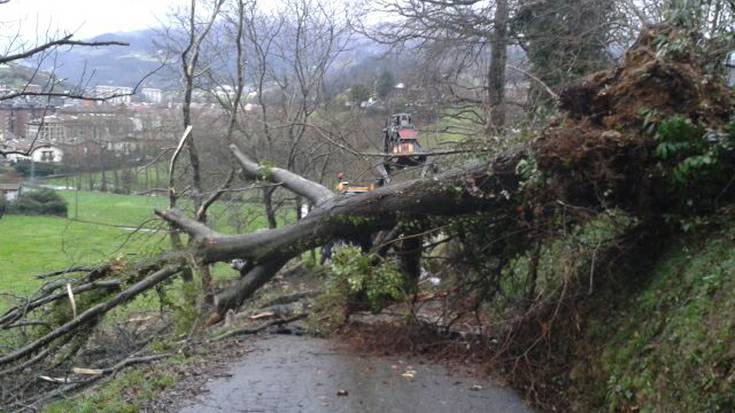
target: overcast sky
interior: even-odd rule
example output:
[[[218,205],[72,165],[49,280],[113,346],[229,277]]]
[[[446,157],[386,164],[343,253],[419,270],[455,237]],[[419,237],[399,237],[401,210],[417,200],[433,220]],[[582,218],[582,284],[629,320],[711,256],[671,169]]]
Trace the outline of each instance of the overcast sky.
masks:
[[[9,4],[0,5],[0,18],[5,27],[19,28],[22,35],[27,39],[35,38],[36,33],[45,33],[47,26],[65,31],[75,31],[78,38],[88,38],[104,33],[141,30],[159,26],[158,19],[163,19],[169,9],[178,5],[187,4],[187,0],[12,0]],[[10,35],[6,30],[4,36]]]

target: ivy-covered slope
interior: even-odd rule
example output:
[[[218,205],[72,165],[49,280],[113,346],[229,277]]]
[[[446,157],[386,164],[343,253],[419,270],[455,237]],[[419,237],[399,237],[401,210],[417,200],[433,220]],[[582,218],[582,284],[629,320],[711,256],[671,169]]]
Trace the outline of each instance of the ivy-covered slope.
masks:
[[[668,242],[661,251],[651,251],[658,256],[651,267],[640,274],[621,274],[622,290],[608,291],[609,295],[587,306],[589,313],[572,356],[568,377],[570,383],[568,396],[577,411],[704,412],[735,412],[735,213],[729,212],[719,217],[722,227]]]

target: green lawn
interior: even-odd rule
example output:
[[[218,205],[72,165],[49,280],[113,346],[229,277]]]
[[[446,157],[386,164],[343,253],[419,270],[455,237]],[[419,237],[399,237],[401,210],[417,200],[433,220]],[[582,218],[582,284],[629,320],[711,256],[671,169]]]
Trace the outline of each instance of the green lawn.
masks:
[[[37,217],[5,215],[0,220],[0,291],[24,295],[32,292],[42,283],[32,275],[63,269],[76,265],[93,265],[121,255],[131,258],[155,254],[169,247],[166,231],[154,232],[149,231],[134,233],[128,229],[115,226],[136,227],[144,223],[147,229],[166,228],[153,214],[153,208],[167,208],[168,198],[112,194],[95,192],[60,191],[61,195],[67,200],[69,218],[77,216],[79,220],[48,217]],[[260,205],[222,202],[212,206],[209,217],[210,224],[221,233],[238,233],[249,232],[265,227],[266,223]],[[224,264],[217,264],[213,273],[219,278],[234,276],[234,272]],[[279,223],[293,222],[294,213],[289,210],[281,214]],[[7,297],[0,296],[0,313],[7,304]],[[191,203],[181,202],[185,209]]]
[[[112,227],[74,222],[62,218],[14,216],[6,215],[0,221],[0,291],[10,292],[23,295],[30,293],[41,285],[41,281],[34,279],[33,275],[66,268],[76,265],[93,265],[118,256],[124,256],[132,258],[155,253],[168,246],[164,234],[140,233],[134,234],[130,231]],[[0,297],[0,309],[5,304]]]
[[[127,195],[121,195],[97,192],[58,191],[68,203],[68,218],[75,218],[84,221],[90,221],[114,225],[136,226],[148,220],[155,219],[153,212],[155,208],[163,209],[168,206],[168,199],[161,197],[154,197]]]
[[[154,209],[164,209],[168,207],[168,199],[164,197],[155,197],[79,191],[78,196],[75,191],[59,191],[68,203],[68,214],[70,218],[85,221],[115,225],[136,226],[146,223],[146,227],[160,227],[160,221],[153,214]],[[208,214],[209,225],[220,232],[228,234],[251,232],[267,226],[262,207],[256,204],[245,204],[238,202],[221,201],[211,207]],[[295,218],[294,210],[287,210],[279,214],[279,224],[293,222]],[[185,200],[180,202],[179,207],[192,214],[191,202]]]
[[[443,116],[432,124],[422,127],[423,130],[431,130],[442,131],[429,134],[422,133],[419,135],[423,143],[428,148],[439,150],[453,147],[466,141],[468,136],[472,136],[482,132],[482,127],[474,123],[468,119],[458,119],[451,116]],[[471,115],[464,115],[468,117]]]
[[[146,179],[145,169],[141,168],[132,168],[131,180],[128,184],[131,192],[141,192],[153,188],[163,188],[167,186],[168,172],[168,166],[167,162],[160,162],[148,168],[148,179]],[[77,178],[73,176],[67,177],[42,178],[42,183],[55,186],[64,187],[74,187],[77,182]],[[94,172],[92,174],[95,190],[100,190],[102,183],[102,172]],[[80,183],[82,190],[89,190],[89,174],[85,172],[82,176]],[[114,185],[114,175],[112,170],[105,173],[108,185]],[[118,177],[122,178],[122,172],[120,172]],[[158,169],[158,175],[156,175],[156,169]],[[121,181],[120,185],[123,185]]]

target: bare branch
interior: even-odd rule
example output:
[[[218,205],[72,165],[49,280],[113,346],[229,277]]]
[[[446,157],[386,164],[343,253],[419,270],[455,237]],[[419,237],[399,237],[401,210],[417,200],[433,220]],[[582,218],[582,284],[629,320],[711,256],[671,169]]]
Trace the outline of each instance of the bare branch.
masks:
[[[327,188],[315,182],[306,179],[285,169],[274,167],[264,167],[253,161],[243,154],[236,145],[230,145],[230,149],[242,167],[245,174],[252,178],[263,178],[275,183],[280,183],[288,189],[310,200],[313,204],[318,205],[332,198],[336,195]]]
[[[206,214],[209,207],[215,202],[225,193],[226,193],[228,188],[231,184],[237,172],[233,169],[229,173],[226,179],[219,189],[213,193],[210,197],[203,202],[202,205],[198,210],[196,214],[196,219],[201,222],[206,222]]]
[[[169,194],[170,208],[175,208],[176,204],[177,196],[175,188],[175,170],[176,164],[186,142],[192,131],[192,126],[188,125],[185,130],[171,158],[169,166]]]
[[[187,233],[195,239],[203,239],[212,238],[218,234],[202,223],[185,217],[177,210],[172,209],[164,211],[156,210],[154,213],[166,221],[174,225]]]
[[[22,59],[27,58],[55,47],[64,46],[80,46],[91,47],[114,46],[129,46],[129,43],[114,41],[89,42],[72,40],[74,34],[69,34],[59,39],[50,41],[30,49],[18,53],[2,56],[0,56],[0,64],[2,64]]]
[[[539,78],[531,73],[527,71],[512,65],[507,65],[507,67],[528,77],[536,82],[544,88],[544,89],[554,101],[559,101],[559,95],[552,90],[548,85]]]
[[[6,355],[0,356],[0,366],[16,361],[31,354],[47,344],[58,338],[71,333],[87,323],[103,315],[118,305],[129,301],[143,292],[176,274],[181,270],[181,266],[168,266],[146,277],[142,280],[116,295],[116,296],[108,301],[98,304],[86,310],[76,318],[70,321],[32,342]]]

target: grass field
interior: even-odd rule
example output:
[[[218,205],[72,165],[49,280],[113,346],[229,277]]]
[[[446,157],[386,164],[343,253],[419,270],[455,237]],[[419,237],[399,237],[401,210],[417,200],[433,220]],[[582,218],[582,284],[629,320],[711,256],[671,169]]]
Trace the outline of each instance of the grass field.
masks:
[[[131,180],[128,185],[131,192],[141,192],[151,188],[165,188],[168,183],[168,166],[167,162],[159,162],[148,167],[148,178],[146,179],[145,169],[141,168],[132,168]],[[66,187],[74,187],[77,182],[77,178],[73,176],[65,177],[42,178],[42,183],[55,186]],[[102,172],[94,172],[92,175],[92,180],[94,184],[95,190],[100,190],[102,183]],[[85,173],[82,177],[80,183],[82,190],[89,190],[89,174]],[[113,171],[108,171],[105,173],[108,186],[114,185]],[[155,173],[157,168],[158,174]]]
[[[153,208],[166,208],[167,198],[109,194],[93,192],[60,191],[68,203],[69,217],[74,219],[5,215],[0,221],[0,292],[24,295],[32,292],[42,284],[32,276],[77,265],[93,265],[121,255],[132,259],[146,255],[153,255],[169,247],[166,231],[154,232],[149,230],[135,233],[129,229],[143,224],[150,229],[165,229],[164,225],[153,216]],[[224,233],[240,233],[253,231],[265,226],[266,222],[259,206],[223,202],[212,207],[210,215],[211,226]],[[224,264],[220,264],[215,267],[215,277],[229,277],[235,274]],[[293,211],[284,211],[279,224],[293,221]],[[7,297],[0,295],[0,312],[8,303]],[[181,203],[186,209],[187,203]]]
[[[74,219],[111,225],[136,226],[146,223],[145,227],[160,227],[160,222],[153,214],[154,209],[164,209],[168,207],[168,199],[163,197],[156,197],[114,194],[98,192],[91,192],[59,191],[68,203],[68,217]],[[251,232],[267,225],[261,206],[256,204],[244,204],[240,202],[232,202],[222,201],[212,206],[209,211],[208,216],[209,225],[220,232],[228,234]],[[293,222],[295,215],[293,211],[284,211],[279,216],[279,223]],[[192,203],[185,200],[180,202],[179,207],[192,214]]]
[[[59,191],[68,204],[68,218],[114,225],[136,226],[148,220],[154,219],[153,210],[157,208],[162,209],[168,207],[168,199],[161,197],[153,197],[111,194],[98,192],[91,192]]]
[[[168,246],[163,233],[159,235],[147,233],[132,234],[132,232],[117,228],[75,222],[61,218],[15,216],[5,215],[0,222],[0,291],[23,295],[30,293],[40,286],[41,281],[33,278],[33,275],[66,268],[76,265],[95,265],[115,256],[139,257],[143,255],[155,253]],[[6,304],[0,297],[0,310]]]

